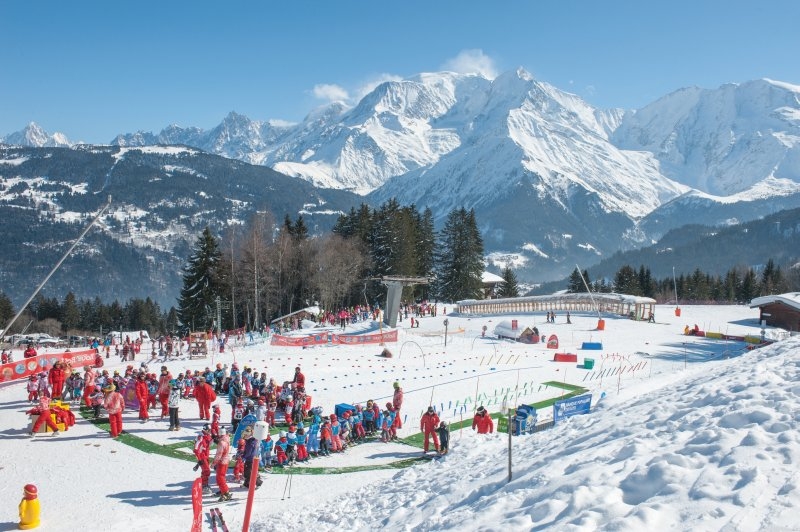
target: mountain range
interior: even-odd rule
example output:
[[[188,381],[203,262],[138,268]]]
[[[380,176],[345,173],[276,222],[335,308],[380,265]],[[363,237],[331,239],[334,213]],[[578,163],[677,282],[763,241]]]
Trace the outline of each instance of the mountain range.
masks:
[[[350,192],[354,202],[377,204],[391,198],[420,207],[431,207],[438,222],[454,207],[474,208],[483,235],[490,270],[510,264],[522,280],[541,281],[566,276],[579,262],[583,268],[620,251],[652,244],[667,232],[691,222],[712,226],[736,224],[800,205],[800,86],[766,79],[730,84],[714,89],[686,88],[673,92],[639,110],[598,110],[580,98],[536,79],[521,68],[492,78],[447,72],[421,74],[407,79],[382,83],[353,106],[337,101],[313,111],[300,124],[254,120],[232,112],[213,130],[171,125],[158,132],[121,133],[109,143],[121,150],[176,144],[252,165],[266,167],[320,190]],[[4,143],[27,146],[70,146],[63,134],[48,135],[34,125],[1,139]],[[15,166],[0,161],[0,173],[5,178]],[[224,177],[237,181],[238,171]]]

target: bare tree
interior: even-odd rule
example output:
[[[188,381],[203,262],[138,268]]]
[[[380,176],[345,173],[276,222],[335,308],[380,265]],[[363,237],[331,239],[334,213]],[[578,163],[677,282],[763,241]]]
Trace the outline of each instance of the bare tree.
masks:
[[[334,234],[325,237],[312,240],[314,251],[311,255],[312,273],[309,281],[319,298],[320,305],[325,309],[333,309],[345,303],[356,286],[360,286],[368,260],[368,255],[362,244],[356,239],[346,239]]]

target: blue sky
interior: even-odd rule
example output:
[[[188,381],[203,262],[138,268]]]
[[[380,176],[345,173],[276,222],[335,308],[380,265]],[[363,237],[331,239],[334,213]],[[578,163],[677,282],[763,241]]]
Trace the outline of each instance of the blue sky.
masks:
[[[597,107],[638,108],[678,88],[694,85],[706,88],[765,77],[800,85],[800,34],[795,26],[800,18],[800,1],[757,2],[704,0],[659,2],[635,1],[536,1],[406,0],[401,2],[313,1],[276,2],[260,1],[204,2],[138,0],[134,2],[85,1],[79,2],[5,0],[0,18],[0,136],[12,133],[33,120],[49,132],[60,131],[73,140],[107,144],[118,132],[157,131],[169,124],[212,128],[232,109],[255,120],[276,119],[299,122],[310,110],[332,98],[356,98],[379,81],[439,70],[502,72],[522,67],[539,79],[579,95]]]

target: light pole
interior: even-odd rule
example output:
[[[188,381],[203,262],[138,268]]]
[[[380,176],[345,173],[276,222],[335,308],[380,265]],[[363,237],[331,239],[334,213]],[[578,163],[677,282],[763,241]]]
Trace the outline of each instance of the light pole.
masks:
[[[448,327],[449,322],[448,319],[444,319],[443,323],[445,327],[445,338],[444,347],[448,346],[447,345]]]
[[[248,532],[255,489],[256,489],[259,469],[259,461],[260,455],[258,451],[253,459],[251,474],[249,481],[249,487],[242,532]],[[253,435],[259,443],[266,438],[269,431],[269,425],[263,421],[256,421],[252,428]]]

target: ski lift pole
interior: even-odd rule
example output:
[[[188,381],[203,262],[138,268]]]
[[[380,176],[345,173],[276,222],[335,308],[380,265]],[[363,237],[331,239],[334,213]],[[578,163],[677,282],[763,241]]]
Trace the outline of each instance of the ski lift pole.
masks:
[[[586,280],[583,275],[578,264],[576,262],[576,267],[589,296],[593,306],[598,316],[598,330],[604,330],[605,325],[600,313],[599,307],[597,305],[594,299],[591,291]]]
[[[90,223],[70,247],[41,283],[37,287],[28,299],[8,324],[5,328],[3,334],[9,331],[12,326],[43,287],[66,259],[72,252],[77,245],[105,212],[111,204],[111,196],[109,195],[106,203]]]

